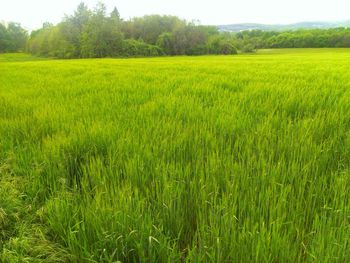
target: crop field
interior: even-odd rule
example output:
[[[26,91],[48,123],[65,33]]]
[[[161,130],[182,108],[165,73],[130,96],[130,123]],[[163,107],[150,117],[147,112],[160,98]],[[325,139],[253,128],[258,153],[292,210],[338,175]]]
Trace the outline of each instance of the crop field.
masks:
[[[0,55],[0,262],[277,262],[350,262],[350,49],[324,49],[294,50],[263,50],[256,54],[229,56],[175,57],[127,59],[42,60],[25,55]]]

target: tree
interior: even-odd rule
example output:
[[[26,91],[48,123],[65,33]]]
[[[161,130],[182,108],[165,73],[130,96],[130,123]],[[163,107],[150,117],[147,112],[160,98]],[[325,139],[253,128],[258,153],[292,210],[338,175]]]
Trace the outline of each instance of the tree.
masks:
[[[52,26],[44,23],[43,28],[32,32],[31,35],[30,39],[28,42],[28,50],[33,54],[43,56],[48,56],[49,54],[49,37]]]
[[[74,57],[75,49],[72,43],[69,42],[64,36],[59,26],[54,26],[50,31],[48,35],[48,46],[49,50],[48,55],[52,57],[63,58],[72,58]]]
[[[115,6],[113,10],[114,11],[112,11],[110,16],[112,21],[117,24],[118,24],[118,26],[121,21],[120,14],[117,8]]]
[[[6,25],[0,24],[0,52],[14,52],[23,51],[25,48],[28,36],[27,31],[22,28],[18,23],[11,22]]]
[[[147,15],[147,16],[132,19],[131,21],[124,23],[123,27],[123,31],[126,38],[141,39],[146,43],[156,45],[160,35],[167,33],[171,33],[178,28],[186,25],[186,22],[174,16]]]
[[[117,13],[113,11],[109,18],[106,17],[106,8],[104,4],[98,3],[89,21],[85,27],[82,33],[81,40],[81,57],[111,57],[121,55],[123,38],[119,23],[120,23]]]
[[[212,54],[219,54],[226,55],[237,54],[237,50],[236,48],[233,44],[229,36],[225,36],[224,34],[217,34],[219,35],[214,35],[210,37],[208,41],[208,45],[209,53]]]
[[[251,44],[249,43],[245,45],[244,45],[242,49],[242,52],[245,53],[252,53],[256,51],[255,47]]]
[[[9,39],[7,29],[4,25],[0,23],[0,53],[2,53],[7,51],[8,43]]]
[[[83,3],[80,3],[75,11],[73,16],[66,16],[64,20],[59,25],[62,36],[64,40],[70,43],[73,47],[72,51],[74,57],[81,57],[81,42],[82,34],[85,28],[89,22],[91,18],[91,12],[87,6]]]
[[[157,45],[163,50],[165,54],[169,55],[173,55],[174,54],[173,45],[173,37],[172,33],[167,33],[169,32],[161,34],[158,38]]]
[[[204,27],[198,26],[192,25],[194,24],[190,24],[183,27],[179,28],[173,32],[173,49],[174,55],[197,55],[206,54],[208,51],[207,45],[208,35]]]

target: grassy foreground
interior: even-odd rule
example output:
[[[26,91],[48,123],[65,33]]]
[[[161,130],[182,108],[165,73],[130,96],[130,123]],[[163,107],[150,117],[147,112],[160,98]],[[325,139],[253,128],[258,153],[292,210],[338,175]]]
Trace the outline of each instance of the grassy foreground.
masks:
[[[137,59],[117,59],[32,61],[23,55],[16,61],[15,55],[0,58],[0,262],[278,262],[350,262],[350,50],[305,50],[267,51],[254,55]]]

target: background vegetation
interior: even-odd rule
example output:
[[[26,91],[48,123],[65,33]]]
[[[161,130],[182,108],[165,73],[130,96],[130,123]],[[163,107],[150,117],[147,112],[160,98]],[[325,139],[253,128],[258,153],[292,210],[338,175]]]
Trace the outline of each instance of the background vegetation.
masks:
[[[253,52],[258,49],[271,48],[305,48],[350,47],[350,29],[344,28],[278,31],[249,30],[236,33],[220,32],[216,26],[203,26],[188,22],[174,16],[149,15],[142,17],[137,17],[127,21],[122,20],[116,7],[110,14],[107,14],[105,6],[100,2],[92,11],[82,2],[72,16],[66,16],[57,26],[46,22],[42,28],[31,32],[30,36],[17,24],[11,22],[8,26],[0,25],[0,52],[26,51],[38,56],[64,58],[131,57],[177,55],[236,54],[238,49],[242,52]]]
[[[0,56],[0,238],[0,262],[173,262],[348,262],[350,255],[350,197],[349,193],[350,177],[350,52],[346,49],[320,50],[277,50],[254,55],[160,58],[119,60],[115,59],[31,61],[22,55],[16,63],[14,55]]]
[[[28,37],[27,32],[17,23],[10,22],[5,26],[6,25],[0,23],[0,53],[11,52],[20,52],[25,50],[26,45]]]

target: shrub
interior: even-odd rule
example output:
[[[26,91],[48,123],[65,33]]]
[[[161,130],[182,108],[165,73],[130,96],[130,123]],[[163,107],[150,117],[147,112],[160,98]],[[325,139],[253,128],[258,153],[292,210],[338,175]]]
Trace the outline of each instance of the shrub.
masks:
[[[235,47],[229,40],[225,39],[220,36],[213,36],[209,41],[208,45],[210,54],[217,54],[228,55],[237,54],[237,50]]]
[[[149,56],[147,57],[154,56],[160,56],[164,55],[164,54],[163,50],[159,47],[154,45],[147,44],[143,42],[131,39],[123,41],[123,50],[122,54],[127,57],[132,57]]]
[[[247,44],[242,47],[242,52],[245,53],[251,53],[256,52],[256,51],[255,47],[251,44]]]
[[[219,52],[218,54],[228,55],[237,54],[237,50],[230,42],[226,41],[221,41],[220,44],[219,48]]]

